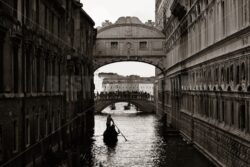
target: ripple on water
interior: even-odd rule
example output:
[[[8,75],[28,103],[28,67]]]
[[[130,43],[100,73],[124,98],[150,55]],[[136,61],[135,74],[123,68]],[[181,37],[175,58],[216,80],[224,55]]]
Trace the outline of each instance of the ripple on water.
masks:
[[[102,137],[98,136],[104,132],[106,124],[106,116],[101,116],[97,115],[99,116],[95,116],[95,135],[100,137],[96,137],[92,147],[92,162],[93,166],[97,166],[101,162],[104,167],[213,167],[213,165],[203,156],[193,148],[182,141],[181,137],[169,138],[165,138],[162,134],[161,125],[155,116],[151,115],[147,116],[136,116],[116,115],[112,116],[119,128],[122,132],[127,137],[128,141],[126,143],[122,136],[119,136],[117,145],[113,148],[108,148],[103,142]]]

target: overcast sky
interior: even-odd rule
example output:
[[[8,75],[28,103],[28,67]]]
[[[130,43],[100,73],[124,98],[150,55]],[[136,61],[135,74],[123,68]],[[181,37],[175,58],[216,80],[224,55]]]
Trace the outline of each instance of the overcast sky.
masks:
[[[151,65],[145,63],[135,62],[118,62],[120,63],[115,63],[108,65],[102,67],[97,70],[96,73],[103,72],[112,72],[117,73],[124,76],[133,74],[136,75],[145,76],[143,77],[154,76],[155,74],[155,67]]]
[[[135,16],[139,18],[143,23],[149,20],[154,20],[155,0],[80,0],[83,4],[83,8],[92,18],[96,22],[96,27],[102,25],[100,24],[106,20],[109,20],[114,23],[119,17],[124,16]],[[116,63],[108,65],[98,69],[97,73],[102,72],[112,72],[117,73],[121,75],[131,75],[133,74],[143,76],[155,76],[155,70],[154,66],[143,63],[130,62],[122,63]]]
[[[83,9],[92,17],[96,24],[96,26],[101,26],[101,23],[106,20],[110,20],[111,22],[115,22],[119,17],[124,16],[135,16],[139,18],[142,22],[146,22],[148,20],[154,20],[155,0],[80,0],[83,4]]]

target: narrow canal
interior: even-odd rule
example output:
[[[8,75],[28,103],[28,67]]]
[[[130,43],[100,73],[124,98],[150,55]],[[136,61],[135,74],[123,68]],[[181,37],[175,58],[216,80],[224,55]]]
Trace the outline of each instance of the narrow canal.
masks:
[[[83,166],[93,166],[116,167],[213,167],[212,163],[190,145],[186,144],[181,137],[169,137],[163,134],[164,130],[162,124],[155,115],[139,116],[141,115],[131,114],[128,110],[127,114],[111,114],[114,120],[123,134],[127,137],[128,141],[127,141],[121,136],[119,136],[117,145],[113,148],[107,147],[103,142],[102,134],[106,127],[106,115],[95,115],[95,134],[92,146],[90,150],[90,154],[85,156],[87,163]]]

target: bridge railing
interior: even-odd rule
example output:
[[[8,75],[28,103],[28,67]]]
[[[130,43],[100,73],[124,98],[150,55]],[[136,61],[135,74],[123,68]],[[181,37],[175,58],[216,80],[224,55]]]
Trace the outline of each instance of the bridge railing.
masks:
[[[109,100],[113,99],[111,100],[117,99],[115,100],[126,99],[134,99],[139,100],[154,101],[154,96],[149,94],[150,93],[145,92],[131,91],[132,92],[128,91],[118,91],[116,92],[103,92],[97,93],[95,94],[95,98],[96,102],[98,100]]]

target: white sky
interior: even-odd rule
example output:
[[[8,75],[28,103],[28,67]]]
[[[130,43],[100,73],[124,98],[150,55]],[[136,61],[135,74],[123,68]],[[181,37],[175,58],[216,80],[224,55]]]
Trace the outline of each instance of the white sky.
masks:
[[[106,20],[110,20],[113,24],[120,16],[135,16],[139,18],[143,22],[150,20],[154,21],[155,0],[80,0],[83,4],[83,8],[92,18],[96,22],[96,27],[102,25],[100,24]],[[117,73],[121,75],[131,75],[133,74],[143,76],[155,76],[155,67],[151,65],[143,63],[129,62],[123,62],[121,63],[114,63],[103,67],[99,69],[95,73],[104,72],[112,72]]]
[[[105,21],[105,20],[109,20],[114,23],[119,17],[124,16],[135,16],[139,18],[142,22],[146,22],[148,20],[155,20],[154,18],[155,4],[155,0],[80,0],[83,4],[83,9],[92,17],[96,24],[96,26],[101,26],[101,23]]]
[[[98,69],[95,73],[106,72],[112,72],[117,73],[124,76],[133,74],[145,77],[155,76],[155,67],[152,65],[150,65],[145,63],[135,62],[120,62],[118,63],[113,63],[102,67]]]

